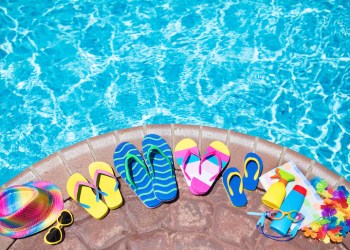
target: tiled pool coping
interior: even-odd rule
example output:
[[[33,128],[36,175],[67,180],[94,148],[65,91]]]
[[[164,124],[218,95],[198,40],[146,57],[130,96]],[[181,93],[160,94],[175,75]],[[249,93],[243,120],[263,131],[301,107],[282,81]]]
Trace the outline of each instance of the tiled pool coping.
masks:
[[[231,154],[230,167],[236,166],[242,173],[244,156],[248,152],[252,151],[257,153],[263,158],[265,172],[292,159],[308,179],[318,176],[327,180],[331,186],[344,185],[350,189],[348,182],[320,164],[301,155],[289,149],[258,138],[232,131],[202,126],[169,124],[165,125],[148,125],[116,131],[88,139],[61,150],[33,165],[0,188],[4,189],[9,186],[37,180],[51,181],[60,187],[65,200],[65,207],[71,210],[75,217],[75,223],[70,227],[65,229],[66,236],[64,241],[53,248],[66,249],[162,249],[202,248],[217,249],[264,249],[271,247],[278,249],[345,249],[350,248],[350,241],[348,236],[342,244],[327,245],[303,237],[301,233],[292,241],[287,243],[279,243],[266,239],[254,230],[257,218],[252,218],[245,215],[245,211],[261,211],[265,208],[261,203],[262,190],[248,193],[248,207],[238,209],[231,206],[220,179],[216,184],[212,191],[206,196],[197,197],[190,194],[184,181],[181,171],[175,162],[175,166],[179,190],[179,197],[177,201],[154,209],[146,209],[117,173],[125,203],[121,208],[110,212],[107,217],[100,221],[91,218],[85,211],[69,198],[65,188],[66,182],[71,174],[78,172],[88,177],[87,166],[94,161],[104,161],[113,166],[112,157],[115,148],[121,141],[129,141],[141,150],[141,141],[145,134],[154,133],[161,135],[173,148],[183,138],[188,137],[196,140],[202,153],[212,140],[219,140],[223,142],[229,147]],[[44,244],[43,239],[45,231],[25,239],[15,240],[0,236],[0,249],[48,249],[53,247]]]

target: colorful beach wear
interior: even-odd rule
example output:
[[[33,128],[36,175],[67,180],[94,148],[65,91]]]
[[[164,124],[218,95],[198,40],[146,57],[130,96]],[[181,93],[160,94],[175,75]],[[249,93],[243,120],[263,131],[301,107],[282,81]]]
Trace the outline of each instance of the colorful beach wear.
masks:
[[[207,147],[206,152],[201,158],[200,165],[199,164],[198,174],[193,177],[191,186],[196,193],[204,194],[208,192],[217,178],[225,167],[226,167],[228,163],[230,158],[230,154],[229,150],[225,144],[219,141],[214,141]]]
[[[253,191],[257,188],[259,180],[260,175],[261,176],[263,169],[263,164],[262,160],[259,155],[256,154],[252,152],[250,152],[245,156],[244,167],[244,174],[243,179],[244,189],[251,191]]]
[[[36,233],[52,225],[56,220],[63,208],[63,199],[60,189],[52,183],[43,181],[39,181],[35,182],[31,182],[21,185],[11,186],[0,193],[0,234],[12,238],[22,238]]]
[[[243,182],[242,177],[238,169],[234,168],[229,168],[224,171],[222,178],[223,183],[227,193],[232,205],[236,207],[241,207],[246,205],[247,203],[247,198],[244,192],[243,186]]]
[[[176,198],[178,191],[174,170],[173,158],[171,149],[167,142],[163,138],[158,135],[154,134],[149,134],[144,137],[142,144],[142,149],[144,158],[149,170],[152,180],[155,195],[159,200],[164,201],[170,201]]]
[[[210,189],[215,181],[222,171],[227,165],[229,161],[230,157],[230,153],[228,149],[224,143],[217,141],[212,142],[208,147],[205,154],[201,157],[200,156],[198,148],[196,142],[189,138],[185,138],[178,143],[175,148],[175,156],[180,167],[185,177],[188,187],[192,194],[197,195],[201,195],[207,193]]]
[[[77,202],[81,206],[93,217],[96,219],[100,219],[104,218],[107,214],[109,210],[106,204],[100,199],[100,195],[106,196],[107,194],[99,190],[96,186],[89,183],[84,176],[79,173],[75,173],[70,176],[68,180],[66,185],[67,191],[71,198]]]
[[[199,151],[199,150],[195,141],[189,138],[186,138],[182,140],[176,145],[174,154],[178,163],[178,164],[182,171],[189,189],[191,193],[195,195],[199,195],[201,193],[197,193],[194,189],[193,191],[192,183],[192,179],[195,177],[193,176],[199,175],[200,158]]]
[[[115,150],[114,155],[114,165],[119,174],[135,193],[143,203],[146,206],[150,208],[154,208],[162,204],[162,201],[158,199],[155,195],[153,186],[152,182],[152,178],[146,165],[139,151],[134,145],[129,142],[123,142],[118,145]]]
[[[47,244],[54,245],[60,243],[63,239],[63,233],[62,228],[65,227],[72,225],[74,221],[74,218],[71,212],[67,210],[62,210],[56,221],[56,223],[54,226],[50,227],[44,237],[44,242]]]
[[[107,206],[111,209],[115,209],[120,207],[123,203],[123,198],[119,188],[119,184],[118,181],[114,175],[113,169],[107,163],[103,162],[94,162],[89,165],[89,173],[91,177],[96,188],[98,188],[102,192],[106,194],[103,198]]]

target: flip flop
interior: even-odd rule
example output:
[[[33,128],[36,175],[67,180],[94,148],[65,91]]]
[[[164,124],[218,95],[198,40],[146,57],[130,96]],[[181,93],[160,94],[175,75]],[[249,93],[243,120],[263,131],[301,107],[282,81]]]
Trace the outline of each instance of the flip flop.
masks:
[[[242,207],[246,205],[247,203],[247,198],[244,192],[243,185],[242,177],[239,172],[238,169],[234,168],[229,168],[224,171],[222,180],[227,193],[230,200],[233,206],[238,207]]]
[[[123,199],[121,193],[119,189],[119,184],[117,180],[111,167],[107,163],[103,162],[94,162],[89,165],[89,173],[91,177],[94,181],[95,186],[103,192],[108,195],[103,196],[105,202],[110,209],[115,209],[120,207],[123,203]]]
[[[260,157],[256,154],[252,152],[250,152],[245,156],[244,167],[244,174],[243,179],[244,189],[251,191],[253,191],[257,188],[259,180],[259,178],[263,170],[263,163]]]
[[[201,159],[199,170],[199,175],[194,176],[192,180],[192,187],[195,192],[200,193],[207,193],[210,189],[213,184],[222,171],[228,164],[230,158],[230,154],[229,150],[225,144],[219,141],[213,141],[207,148],[206,153]]]
[[[67,191],[71,198],[77,202],[81,206],[93,217],[97,219],[102,219],[109,211],[107,206],[99,197],[100,194],[105,195],[105,193],[101,192],[94,186],[89,183],[85,178],[85,177],[78,173],[76,173],[69,177],[66,186]]]
[[[116,169],[121,176],[143,203],[146,206],[150,208],[155,208],[163,203],[155,197],[153,186],[151,177],[139,151],[134,145],[128,142],[123,142],[116,147],[114,154],[114,164]]]
[[[184,175],[186,182],[191,193],[195,195],[199,195],[201,194],[195,191],[194,191],[191,185],[192,179],[195,175],[198,175],[199,171],[200,161],[199,150],[197,146],[196,142],[189,138],[186,138],[182,140],[176,145],[174,154],[179,165]]]
[[[175,199],[177,195],[178,191],[177,185],[174,172],[173,158],[171,149],[167,142],[163,138],[158,135],[154,134],[149,134],[144,137],[142,144],[142,148],[145,160],[150,172],[153,182],[154,193],[157,198],[162,201],[169,201]]]

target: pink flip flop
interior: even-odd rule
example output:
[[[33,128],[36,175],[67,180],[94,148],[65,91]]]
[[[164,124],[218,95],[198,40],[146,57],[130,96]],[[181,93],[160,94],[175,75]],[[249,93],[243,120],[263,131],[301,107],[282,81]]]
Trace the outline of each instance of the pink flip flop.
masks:
[[[176,145],[174,152],[175,157],[184,175],[186,182],[191,193],[195,195],[199,195],[202,193],[194,191],[191,185],[192,180],[195,175],[199,175],[200,158],[199,153],[199,151],[196,142],[191,139],[187,138],[182,140]]]
[[[230,154],[229,150],[225,144],[219,141],[214,141],[208,146],[206,154],[201,158],[200,165],[198,170],[198,174],[192,178],[191,186],[194,192],[198,193],[203,194],[208,192],[215,181],[222,171],[227,165],[230,158]]]

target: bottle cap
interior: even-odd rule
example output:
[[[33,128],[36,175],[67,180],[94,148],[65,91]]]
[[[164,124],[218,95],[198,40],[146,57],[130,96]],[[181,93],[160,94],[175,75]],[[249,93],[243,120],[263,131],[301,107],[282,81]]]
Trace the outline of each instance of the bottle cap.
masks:
[[[307,190],[303,187],[299,185],[295,185],[293,189],[294,190],[298,192],[304,196],[306,196]]]

